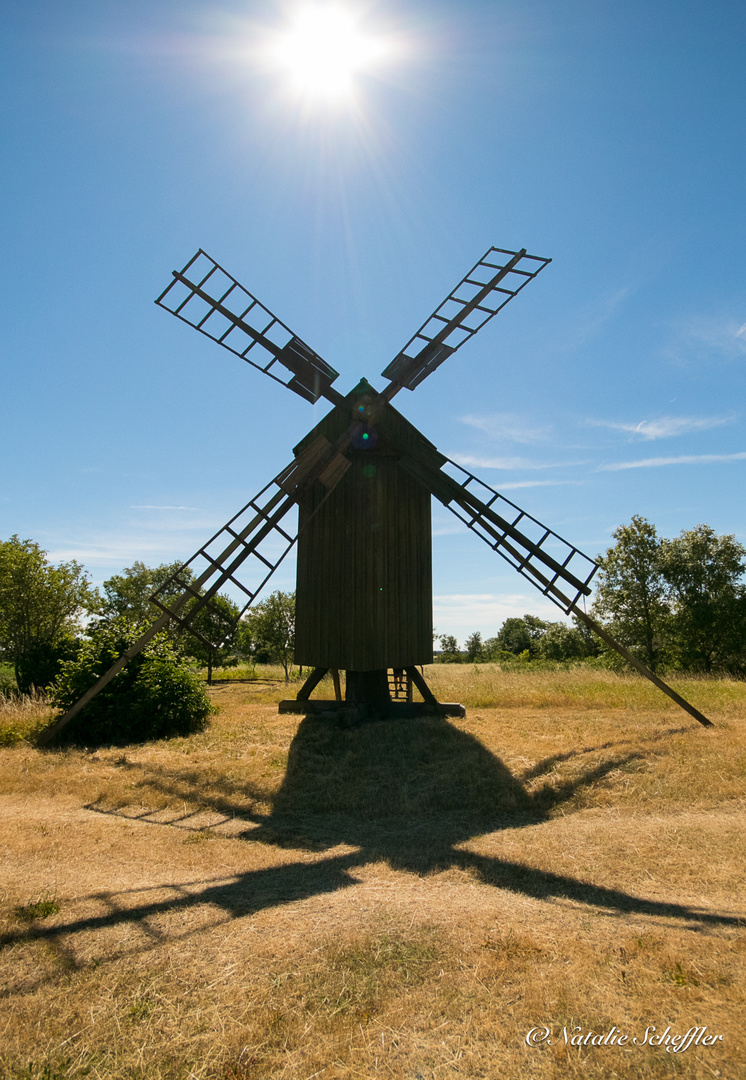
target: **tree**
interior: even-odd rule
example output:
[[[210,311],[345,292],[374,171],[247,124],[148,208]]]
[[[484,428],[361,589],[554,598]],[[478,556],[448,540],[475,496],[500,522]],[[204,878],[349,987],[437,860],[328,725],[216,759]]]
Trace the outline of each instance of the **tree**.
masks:
[[[228,666],[237,662],[234,652],[239,614],[239,607],[225,595],[217,594],[211,598],[209,605],[204,606],[192,619],[190,626],[197,633],[183,632],[181,643],[182,652],[206,666]],[[211,646],[205,642],[221,642]]]
[[[524,619],[516,617],[510,617],[504,621],[495,639],[495,644],[499,650],[517,655],[530,650],[533,640],[531,630]]]
[[[477,663],[484,660],[484,646],[480,631],[476,631],[467,638],[465,643],[466,661]]]
[[[103,584],[104,598],[100,613],[105,620],[124,617],[132,622],[146,626],[155,621],[162,611],[150,601],[151,594],[162,589],[160,597],[166,604],[182,595],[183,585],[194,582],[194,574],[188,567],[183,568],[181,562],[165,563],[151,568],[138,560],[120,574],[112,576]],[[239,608],[228,596],[218,594],[195,615],[192,624],[195,634],[182,628],[174,621],[163,630],[180,651],[203,665],[226,665],[233,651]],[[188,614],[195,601],[191,601],[184,607],[184,614]],[[180,583],[169,581],[179,571]],[[211,649],[206,641],[221,642]]]
[[[575,617],[573,619],[573,629],[576,631],[583,643],[583,657],[596,657],[600,655],[601,651],[601,641],[597,635],[585,624]]]
[[[268,659],[281,663],[285,673],[285,680],[289,681],[289,668],[293,657],[295,634],[295,594],[276,591],[265,600],[251,607],[243,618],[247,628],[241,632],[244,636],[248,633],[253,656],[258,658],[262,652]]]
[[[558,625],[551,623],[529,614],[523,615],[523,621],[527,627],[531,643],[529,650],[532,655],[538,651],[538,644],[550,627]]]
[[[212,710],[204,684],[176,651],[165,634],[159,634],[106,685],[65,728],[63,740],[88,746],[109,743],[120,745],[165,737],[184,736],[204,728]],[[64,663],[51,695],[52,704],[66,712],[115,662],[143,633],[148,624],[134,624],[125,617],[120,616],[99,623],[91,630],[76,659]]]
[[[446,663],[460,663],[462,660],[462,656],[459,650],[458,643],[456,637],[452,635],[440,635],[441,652],[439,658],[439,662]]]
[[[7,541],[0,543],[0,650],[14,665],[18,689],[27,693],[33,686],[46,687],[56,675],[59,659],[73,648],[71,643],[79,629],[82,616],[97,609],[98,599],[83,568],[75,560],[52,565],[40,545],[30,539],[22,540],[16,534]]]
[[[553,661],[564,661],[581,658],[588,655],[584,637],[577,628],[568,626],[561,622],[545,623],[546,628],[537,643],[537,656],[543,659]]]
[[[731,535],[718,536],[711,527],[701,524],[672,540],[664,540],[662,547],[662,568],[669,586],[673,610],[673,630],[678,657],[683,667],[708,672],[719,670],[741,671],[746,665],[746,588],[742,581],[746,566],[746,548]]]
[[[506,653],[500,649],[497,637],[492,637],[486,639],[483,643],[483,653],[485,661],[490,662],[495,662],[506,657]]]
[[[100,614],[105,618],[113,618],[123,616],[135,623],[147,625],[155,620],[161,612],[150,600],[150,596],[164,585],[182,566],[181,562],[165,563],[155,567],[147,567],[143,562],[136,560],[131,567],[125,568],[121,574],[114,575],[102,584],[104,596]],[[181,595],[182,588],[175,584],[164,593],[164,601],[172,600]],[[184,581],[189,582],[193,580],[193,573],[187,568],[181,575]]]
[[[655,526],[636,514],[629,525],[620,526],[612,533],[617,543],[598,559],[600,568],[597,580],[597,591],[592,613],[600,622],[608,624],[613,635],[639,657],[654,671],[666,656],[666,647],[670,634],[671,611],[668,598],[668,586],[664,573],[662,547]]]

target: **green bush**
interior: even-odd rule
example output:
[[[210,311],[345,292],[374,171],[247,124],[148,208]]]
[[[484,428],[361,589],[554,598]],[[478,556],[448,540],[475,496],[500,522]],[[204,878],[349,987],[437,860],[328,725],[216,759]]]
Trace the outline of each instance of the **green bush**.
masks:
[[[12,664],[0,662],[0,697],[5,696],[10,696],[18,691],[14,672]]]
[[[59,674],[62,663],[76,657],[80,648],[80,641],[70,635],[65,635],[52,640],[32,640],[20,655],[17,662],[19,691],[29,694],[34,690],[44,690],[52,684]]]
[[[203,683],[189,667],[188,662],[177,654],[165,635],[159,635],[101,690],[60,733],[59,740],[88,746],[104,744],[122,745],[161,738],[187,735],[205,728],[212,709]],[[100,624],[91,631],[77,658],[63,663],[59,678],[50,695],[51,703],[64,712],[68,710],[115,662],[139,637],[143,629],[121,617]]]

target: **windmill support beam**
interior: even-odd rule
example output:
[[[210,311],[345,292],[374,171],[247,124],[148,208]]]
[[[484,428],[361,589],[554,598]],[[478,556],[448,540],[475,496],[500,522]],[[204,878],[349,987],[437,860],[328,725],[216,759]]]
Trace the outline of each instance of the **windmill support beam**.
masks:
[[[321,667],[317,667],[312,671],[311,675],[307,678],[302,687],[298,692],[297,699],[301,701],[309,700],[310,695],[318,684],[324,677],[330,669]]]
[[[575,617],[590,629],[626,660],[641,674],[702,725],[706,727],[716,726],[698,710],[682,697],[627,649],[613,638],[602,626],[580,609],[573,607],[573,613]]]
[[[405,700],[392,700],[389,688],[388,669],[365,671],[346,671],[345,700],[341,699],[338,681],[338,671],[335,681],[335,700],[310,698],[310,694],[328,669],[317,668],[304,684],[296,698],[282,701],[279,705],[279,712],[285,714],[322,715],[335,716],[354,724],[386,719],[406,720],[421,717],[465,717],[465,708],[462,704],[438,702],[417,667],[406,667],[404,671],[409,680],[416,686],[422,697],[423,701],[413,701],[410,692]]]

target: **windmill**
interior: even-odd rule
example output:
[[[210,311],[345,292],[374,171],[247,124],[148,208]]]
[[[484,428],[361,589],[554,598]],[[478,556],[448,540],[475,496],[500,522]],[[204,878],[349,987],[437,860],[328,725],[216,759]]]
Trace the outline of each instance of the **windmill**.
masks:
[[[711,723],[589,616],[582,606],[598,564],[563,538],[443,454],[390,404],[400,389],[413,390],[474,335],[546,267],[548,258],[492,247],[464,277],[381,374],[389,383],[378,392],[364,378],[344,397],[333,385],[338,373],[201,248],[174,277],[155,303],[311,403],[325,397],[334,408],[295,447],[293,461],[257,494],[151,597],[162,612],[152,625],[46,734],[47,742],[171,620],[196,634],[193,619],[206,607],[212,613],[210,645],[218,646],[231,628],[213,598],[229,584],[241,596],[242,615],[297,541],[296,662],[313,670],[295,699],[280,703],[281,711],[308,713],[346,706],[360,716],[463,715],[463,706],[437,702],[418,667],[433,661],[430,500],[435,497],[564,613],[576,617],[704,726]],[[310,696],[328,671],[335,686],[335,701],[321,701]],[[284,519],[297,505],[298,529],[290,532]],[[346,671],[344,703],[339,671]],[[414,701],[413,686],[423,700]]]

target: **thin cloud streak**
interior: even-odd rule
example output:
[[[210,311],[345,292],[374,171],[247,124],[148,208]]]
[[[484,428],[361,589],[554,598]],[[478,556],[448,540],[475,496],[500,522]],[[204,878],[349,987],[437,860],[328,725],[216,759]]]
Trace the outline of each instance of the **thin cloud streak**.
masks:
[[[732,422],[735,417],[680,417],[664,416],[656,419],[644,420],[637,423],[625,423],[592,419],[587,421],[588,425],[620,431],[639,436],[645,441],[652,441],[657,439],[674,437],[695,432],[707,430]]]
[[[483,416],[472,414],[458,418],[460,422],[484,432],[493,439],[500,439],[523,444],[529,444],[546,441],[551,437],[552,429],[548,426],[530,426],[520,415],[509,413],[495,413]]]
[[[147,504],[141,504],[139,505],[131,505],[128,509],[140,509],[164,511],[186,511],[203,512],[201,508],[186,506],[153,505]]]
[[[739,325],[740,320],[729,315],[721,316],[701,316],[688,316],[674,329],[673,340],[664,353],[669,359],[686,364],[737,360],[742,358],[746,352],[746,324]]]
[[[531,488],[543,486],[566,486],[568,485],[581,486],[583,482],[574,480],[533,480],[529,481],[524,481],[501,483],[500,486],[501,491],[512,490],[524,488]]]
[[[598,466],[597,471],[618,471],[639,468],[656,467],[673,465],[696,464],[709,464],[724,463],[742,460],[746,460],[746,451],[733,454],[685,455],[645,459],[639,461],[612,463]]]
[[[538,462],[522,457],[502,457],[490,458],[467,455],[453,455],[452,460],[462,466],[472,466],[478,468],[484,468],[514,471],[523,469],[530,470],[535,470],[566,467],[574,467],[587,464],[586,461],[565,462],[561,461],[551,462]]]
[[[634,291],[632,286],[625,286],[618,289],[609,291],[599,296],[583,308],[573,312],[573,328],[567,330],[561,344],[562,351],[571,351],[578,348],[597,335],[608,321],[615,317],[619,310]]]

